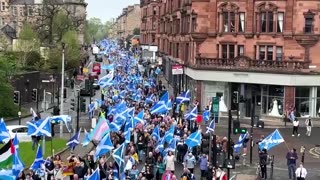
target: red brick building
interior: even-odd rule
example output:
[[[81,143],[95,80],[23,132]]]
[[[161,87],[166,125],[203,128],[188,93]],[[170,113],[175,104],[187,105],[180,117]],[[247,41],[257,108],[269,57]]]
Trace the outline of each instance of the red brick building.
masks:
[[[140,42],[141,46],[144,51],[143,56],[145,58],[151,58],[152,60],[156,60],[156,53],[158,50],[158,44],[156,36],[158,31],[159,18],[159,14],[160,0],[140,0],[141,16],[140,38]]]
[[[319,74],[320,62],[320,45],[319,41],[320,31],[320,3],[316,1],[289,0],[281,1],[256,1],[250,0],[236,1],[202,0],[160,0],[158,4],[159,10],[159,20],[155,42],[158,43],[159,51],[163,59],[164,73],[178,92],[188,88],[193,93],[194,97],[201,102],[202,107],[209,104],[213,96],[223,96],[224,102],[230,109],[235,109],[237,105],[231,96],[236,91],[240,96],[240,115],[251,116],[250,109],[254,106],[257,114],[279,116],[295,107],[299,116],[310,115],[314,117],[318,115],[320,104],[320,78]],[[172,75],[171,67],[175,64],[184,64],[184,75]],[[148,42],[155,36],[146,34],[144,42]],[[142,17],[142,27],[144,22]]]

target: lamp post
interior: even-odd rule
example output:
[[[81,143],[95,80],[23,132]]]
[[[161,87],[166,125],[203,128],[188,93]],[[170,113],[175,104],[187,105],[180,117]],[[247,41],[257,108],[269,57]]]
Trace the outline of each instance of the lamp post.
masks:
[[[63,102],[64,90],[64,76],[65,56],[64,58],[65,54],[65,43],[62,43],[62,61],[61,76],[61,96],[60,100],[61,98],[60,111],[61,113],[59,114],[63,114],[64,110]],[[63,136],[63,123],[61,120],[60,125],[60,138],[64,137]]]

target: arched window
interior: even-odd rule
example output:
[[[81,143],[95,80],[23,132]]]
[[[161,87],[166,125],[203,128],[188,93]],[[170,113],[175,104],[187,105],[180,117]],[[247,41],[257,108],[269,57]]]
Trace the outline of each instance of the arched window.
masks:
[[[284,12],[282,12],[278,11],[278,7],[274,4],[269,2],[262,2],[257,6],[256,13],[256,31],[262,33],[281,33],[283,32],[284,22]]]
[[[227,3],[222,3],[219,7],[219,28],[221,33],[229,33],[244,32],[245,24],[245,13],[243,12],[238,12],[239,7],[235,4],[234,3],[226,2]]]

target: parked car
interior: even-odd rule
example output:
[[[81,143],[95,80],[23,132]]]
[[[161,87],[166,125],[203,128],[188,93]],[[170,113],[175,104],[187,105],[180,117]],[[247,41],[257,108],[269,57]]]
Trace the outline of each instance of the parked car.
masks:
[[[103,55],[98,54],[97,56],[96,54],[96,58],[95,61],[98,62],[103,62]]]
[[[99,63],[94,63],[93,65],[92,72],[95,72],[99,75],[101,72],[101,64]]]
[[[92,85],[93,89],[98,90],[100,89],[100,85],[98,83],[98,79],[95,79],[93,84]]]
[[[13,138],[14,138],[17,133],[18,140],[21,142],[27,142],[32,141],[31,136],[28,136],[28,128],[27,126],[19,125],[9,125],[11,126],[7,126],[7,129],[12,139]]]

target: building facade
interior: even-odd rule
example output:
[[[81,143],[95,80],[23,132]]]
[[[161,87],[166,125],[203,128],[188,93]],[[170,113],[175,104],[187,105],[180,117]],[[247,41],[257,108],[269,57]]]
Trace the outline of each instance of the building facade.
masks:
[[[42,11],[44,0],[0,0],[0,13],[1,17],[0,21],[0,25],[4,26],[5,25],[9,25],[15,29],[16,29],[18,35],[24,23],[27,22],[34,26],[38,21]],[[86,9],[87,3],[83,0],[56,0],[56,5],[59,6],[72,14],[71,16],[73,21],[79,23],[77,27],[78,36],[80,44],[84,44],[84,24],[86,17]],[[55,3],[49,2],[53,4]]]
[[[115,22],[114,23],[115,26],[117,30],[117,38],[123,40],[124,40],[129,36],[134,34],[134,30],[136,29],[140,29],[140,13],[141,13],[139,4],[134,4],[123,9],[123,10],[120,16],[117,17]]]
[[[319,41],[320,29],[319,9],[320,3],[316,1],[287,0],[283,1],[255,1],[251,0],[241,1],[203,0],[163,0],[160,4],[160,21],[158,29],[157,40],[163,63],[165,75],[178,91],[189,89],[203,107],[210,104],[212,97],[219,96],[225,103],[229,109],[235,109],[239,106],[241,116],[250,116],[253,108],[256,115],[281,116],[294,108],[299,116],[311,115],[316,118],[320,112],[320,79],[319,72],[320,68],[319,51],[320,45]],[[184,65],[184,75],[172,75],[171,67],[176,64]],[[239,94],[237,101],[232,98],[233,94]],[[239,99],[240,103],[236,103]]]
[[[156,38],[158,31],[159,21],[160,13],[159,15],[160,9],[160,0],[142,0],[140,1],[141,13],[141,23],[140,30],[141,34],[140,43],[141,47],[143,50],[143,58],[154,60],[156,60],[156,53],[158,50],[158,44],[157,40],[159,40]]]

